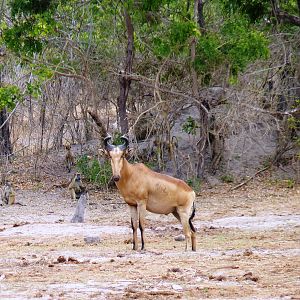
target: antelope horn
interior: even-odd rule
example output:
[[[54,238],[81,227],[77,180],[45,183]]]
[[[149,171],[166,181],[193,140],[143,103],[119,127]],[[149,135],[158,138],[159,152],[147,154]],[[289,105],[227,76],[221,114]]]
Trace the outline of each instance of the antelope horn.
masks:
[[[122,145],[118,146],[121,151],[127,150],[126,149],[129,145],[129,141],[127,137],[124,135],[119,138],[124,142]]]
[[[108,142],[110,141],[112,137],[109,135],[107,135],[104,139],[104,146],[107,151],[111,151],[116,147]]]

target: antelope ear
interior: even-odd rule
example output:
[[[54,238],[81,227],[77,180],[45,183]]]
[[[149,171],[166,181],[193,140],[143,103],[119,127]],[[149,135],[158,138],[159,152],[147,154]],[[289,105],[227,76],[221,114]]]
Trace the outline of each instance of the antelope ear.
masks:
[[[135,149],[133,148],[127,148],[125,152],[125,156],[127,157],[131,157],[135,155]]]
[[[105,149],[101,149],[103,148],[99,149],[98,148],[98,152],[99,156],[107,158],[109,157],[109,154],[107,150]]]

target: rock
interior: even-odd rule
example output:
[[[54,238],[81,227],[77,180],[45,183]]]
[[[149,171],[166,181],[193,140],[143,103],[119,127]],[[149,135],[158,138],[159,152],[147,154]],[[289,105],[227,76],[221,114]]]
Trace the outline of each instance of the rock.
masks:
[[[68,262],[76,263],[80,263],[79,262],[76,258],[70,257],[68,258]]]
[[[57,262],[60,263],[66,262],[66,258],[64,256],[60,256],[57,258]]]
[[[170,268],[169,271],[172,272],[177,272],[181,273],[182,272],[180,268],[176,267],[172,267],[174,268]]]
[[[207,175],[209,176],[205,176],[207,177],[205,178],[207,182],[210,187],[214,187],[220,185],[222,182],[217,178],[213,176]]]
[[[166,227],[157,227],[153,230],[158,231],[165,231],[166,229]]]
[[[259,278],[256,276],[254,276],[252,272],[249,272],[243,275],[243,277],[244,280],[250,280],[252,281],[257,282]]]
[[[209,275],[208,279],[209,278],[211,280],[221,281],[225,281],[226,279],[227,278],[223,275]]]
[[[74,215],[71,220],[71,223],[83,223],[84,221],[84,216],[85,210],[87,203],[88,199],[88,195],[87,192],[83,192],[80,196],[80,197],[77,203],[76,209]]]
[[[253,251],[251,249],[247,249],[243,252],[243,256],[249,256],[253,255]]]
[[[87,244],[96,244],[101,242],[100,237],[95,236],[97,237],[87,236],[85,237],[84,238],[84,242]]]
[[[182,234],[179,235],[174,237],[174,240],[177,241],[184,241],[185,240],[185,236]]]
[[[174,284],[172,285],[172,289],[173,289],[177,291],[182,291],[183,289],[180,285]]]

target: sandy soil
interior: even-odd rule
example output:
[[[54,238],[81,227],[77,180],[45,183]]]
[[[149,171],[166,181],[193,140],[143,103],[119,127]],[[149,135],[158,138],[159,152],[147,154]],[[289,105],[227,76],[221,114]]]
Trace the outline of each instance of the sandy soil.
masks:
[[[194,220],[197,230],[197,252],[184,252],[185,242],[173,240],[175,236],[181,234],[181,227],[173,216],[147,215],[146,251],[132,251],[129,211],[117,194],[92,191],[86,213],[85,224],[71,224],[70,220],[77,204],[69,198],[64,189],[57,188],[49,191],[37,190],[17,190],[17,198],[24,206],[19,205],[0,207],[0,299],[191,299],[300,299],[300,188],[286,189],[253,182],[249,187],[230,193],[227,187],[204,191],[197,198],[197,213]],[[86,243],[85,239],[90,237],[101,237],[97,244]]]

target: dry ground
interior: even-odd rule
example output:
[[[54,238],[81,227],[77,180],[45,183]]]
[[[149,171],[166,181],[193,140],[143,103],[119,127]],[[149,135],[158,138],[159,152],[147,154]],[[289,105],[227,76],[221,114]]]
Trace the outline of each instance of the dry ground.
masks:
[[[69,222],[75,210],[76,203],[70,200],[64,189],[57,188],[49,191],[39,189],[17,190],[18,201],[26,206],[19,205],[0,207],[0,299],[199,299],[300,299],[300,192],[298,187],[286,189],[253,182],[249,187],[228,193],[228,187],[203,191],[197,198],[197,212],[194,222],[198,231],[197,238],[197,253],[184,252],[185,242],[174,241],[174,237],[181,233],[181,228],[173,216],[147,215],[146,252],[132,252],[130,243],[131,235],[128,209],[117,194],[91,192],[90,202],[86,212],[85,224],[73,224]],[[100,242],[96,244],[86,244],[84,237],[100,237]]]

